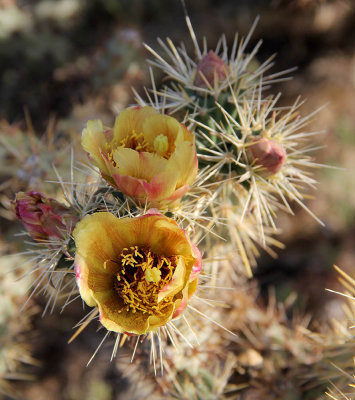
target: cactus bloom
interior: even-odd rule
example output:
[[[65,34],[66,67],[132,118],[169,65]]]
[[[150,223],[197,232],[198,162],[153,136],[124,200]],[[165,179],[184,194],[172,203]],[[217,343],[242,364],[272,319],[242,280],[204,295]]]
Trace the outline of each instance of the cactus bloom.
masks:
[[[32,191],[27,193],[21,192],[17,193],[14,202],[16,216],[23,224],[33,239],[37,240],[60,239],[71,233],[78,219],[70,210],[70,209],[54,199],[46,197],[38,192]]]
[[[197,173],[197,160],[194,135],[175,119],[171,117],[159,114],[151,107],[138,107],[127,109],[121,112],[117,118],[113,129],[104,129],[101,121],[97,120],[88,121],[87,126],[83,131],[82,138],[82,145],[95,165],[99,168],[103,177],[112,185],[141,204],[149,203],[151,207],[173,206],[187,192]]]
[[[248,156],[258,165],[263,168],[259,171],[263,176],[268,177],[273,175],[280,171],[285,162],[286,158],[286,154],[285,150],[282,145],[278,142],[270,139],[264,138],[254,138],[252,144],[248,148]]]
[[[228,67],[226,63],[214,52],[211,49],[200,61],[197,66],[196,74],[194,84],[199,87],[203,88],[207,87],[206,80],[213,88],[215,85],[215,80],[222,81],[226,79],[227,75]]]
[[[117,218],[111,213],[103,212],[85,216],[77,225],[73,233],[76,246],[75,268],[77,281],[82,299],[90,306],[98,306],[102,325],[111,331],[139,335],[156,330],[177,317],[184,311],[190,298],[196,289],[198,277],[201,267],[201,255],[195,246],[191,244],[185,233],[175,221],[160,214],[155,210],[151,210],[147,215],[133,218]]]

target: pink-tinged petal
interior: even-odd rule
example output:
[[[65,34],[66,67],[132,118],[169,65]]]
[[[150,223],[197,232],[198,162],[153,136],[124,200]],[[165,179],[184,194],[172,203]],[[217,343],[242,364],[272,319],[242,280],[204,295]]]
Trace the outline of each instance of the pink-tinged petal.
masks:
[[[189,185],[184,185],[177,190],[171,195],[166,199],[169,203],[172,202],[176,201],[176,200],[180,199],[189,191],[190,187]]]
[[[175,168],[166,169],[169,161],[157,155],[144,152],[137,152],[131,149],[126,149],[120,148],[115,152],[114,157],[117,164],[119,173],[114,173],[113,176],[118,188],[125,194],[134,198],[139,201],[159,202],[164,200],[174,193],[179,175],[179,170]]]
[[[176,184],[176,176],[164,172],[155,176],[149,183],[144,181],[142,183],[146,193],[146,197],[149,202],[164,202],[164,200],[169,199],[170,195],[174,191]]]
[[[154,208],[152,208],[148,210],[144,216],[139,217],[137,218],[141,218],[145,216],[152,215],[156,215],[164,217],[162,216],[164,215],[160,213],[158,209]]]
[[[190,281],[191,281],[197,278],[197,277],[201,271],[202,267],[202,256],[198,248],[192,243],[191,244],[193,250],[194,256],[196,259],[196,260],[192,268],[192,270],[190,276]]]
[[[189,298],[188,293],[188,286],[184,286],[186,287],[182,290],[182,299],[178,301],[176,301],[175,305],[175,309],[172,316],[172,319],[176,319],[177,318],[183,313],[187,306]]]
[[[138,201],[140,200],[144,201],[146,197],[146,192],[143,185],[142,180],[130,176],[124,175],[114,174],[113,177],[116,185],[118,189],[128,196],[132,197]]]
[[[180,302],[177,309],[174,312],[172,316],[172,319],[176,319],[177,318],[183,313],[187,306],[188,302],[189,301],[185,298],[183,298]]]

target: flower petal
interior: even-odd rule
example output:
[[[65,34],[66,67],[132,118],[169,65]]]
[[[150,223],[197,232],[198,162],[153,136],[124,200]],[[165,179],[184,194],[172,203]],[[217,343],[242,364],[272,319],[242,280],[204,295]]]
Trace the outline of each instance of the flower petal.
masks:
[[[168,138],[169,145],[169,149],[174,150],[175,147],[184,141],[184,132],[183,128],[179,122],[174,118],[169,116],[157,114],[151,116],[144,121],[143,130],[144,136],[148,143],[153,147],[154,145],[154,139],[158,136],[162,134]]]
[[[151,115],[157,114],[157,111],[153,108],[148,106],[143,108],[135,107],[126,109],[120,112],[120,113],[116,119],[114,126],[114,140],[118,143],[133,132],[136,132],[137,134],[142,133],[143,129],[142,126],[145,119]]]
[[[92,296],[91,291],[88,286],[87,280],[88,276],[88,268],[85,262],[85,259],[81,257],[76,257],[75,260],[75,265],[76,281],[79,289],[80,295],[86,304],[91,307],[96,305],[96,301],[95,300]]]
[[[154,153],[142,152],[138,152],[132,149],[120,147],[114,151],[113,158],[117,165],[118,169],[118,173],[122,175],[128,175],[137,178],[146,180],[148,183],[155,176],[165,170],[167,164],[167,160]]]
[[[118,219],[112,214],[107,212],[103,212],[85,216],[76,226],[73,233],[78,255],[90,261],[90,266],[104,273],[110,273],[104,270],[104,264],[106,260],[117,259],[121,251],[126,245],[126,241],[123,234],[119,229]]]
[[[88,153],[90,157],[95,163],[98,168],[105,174],[109,174],[108,170],[105,163],[102,158],[102,152],[105,148],[107,142],[107,138],[104,132],[103,123],[99,120],[89,120],[87,123],[87,127],[83,130],[82,135],[81,143],[84,150]]]
[[[171,281],[161,289],[158,295],[158,303],[159,303],[165,298],[168,296],[173,296],[181,290],[182,290],[184,286],[185,280],[186,269],[183,257],[180,257],[173,275]]]
[[[113,291],[109,293],[96,293],[94,296],[98,304],[100,313],[100,322],[109,330],[122,333],[125,332],[136,334],[145,334],[149,327],[148,319],[146,315],[139,311],[134,313],[130,310],[127,311],[126,306],[121,298]]]
[[[177,183],[177,189],[187,184],[191,184],[195,180],[197,173],[198,167],[198,163],[196,153],[196,149],[194,143],[188,142],[185,141],[176,147],[175,151],[172,155],[169,160],[169,170],[179,170],[179,177]]]

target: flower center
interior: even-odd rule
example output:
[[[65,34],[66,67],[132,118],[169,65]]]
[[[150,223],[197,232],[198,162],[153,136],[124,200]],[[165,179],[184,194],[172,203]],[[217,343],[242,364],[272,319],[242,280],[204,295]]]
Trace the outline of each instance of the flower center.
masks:
[[[161,315],[171,302],[174,296],[167,296],[158,303],[158,294],[171,280],[177,264],[178,258],[177,256],[166,257],[153,253],[150,248],[139,248],[137,245],[132,247],[123,249],[119,257],[120,270],[118,273],[114,282],[114,287],[117,293],[123,300],[126,306],[126,311],[131,310],[134,314],[137,310],[144,313],[148,313],[152,315]]]
[[[145,151],[149,152],[149,145],[146,140],[143,133],[141,133],[137,134],[134,130],[130,135],[128,135],[123,139],[121,141],[119,145],[121,147],[129,148],[135,150],[139,152],[145,152]]]
[[[168,137],[162,134],[159,135],[154,139],[153,146],[148,143],[142,132],[138,134],[134,131],[133,131],[119,142],[118,142],[114,138],[110,143],[106,143],[105,148],[106,152],[106,156],[109,162],[115,167],[117,167],[117,163],[115,161],[113,156],[115,149],[120,147],[129,148],[134,150],[138,152],[144,152],[155,153],[164,158],[169,159],[174,149],[169,148],[169,144]]]

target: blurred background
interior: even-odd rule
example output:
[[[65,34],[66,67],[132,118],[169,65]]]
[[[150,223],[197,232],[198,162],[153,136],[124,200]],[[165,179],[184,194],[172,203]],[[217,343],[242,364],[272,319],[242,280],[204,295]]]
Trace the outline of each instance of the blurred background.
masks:
[[[5,255],[24,249],[24,244],[13,235],[22,228],[14,219],[9,203],[16,191],[35,189],[45,191],[49,196],[55,188],[43,181],[54,179],[51,163],[66,174],[68,170],[68,150],[73,146],[80,159],[80,133],[87,119],[99,118],[111,126],[117,112],[134,102],[131,86],[143,95],[143,85],[150,86],[147,53],[143,46],[144,42],[157,49],[156,38],[168,36],[176,42],[183,41],[192,48],[180,0],[146,0],[0,0],[0,236],[1,268],[7,269],[13,261]],[[314,154],[316,161],[336,168],[321,168],[318,172],[319,190],[312,192],[307,205],[326,224],[322,227],[301,209],[295,206],[296,218],[281,214],[277,220],[283,232],[280,238],[286,245],[276,260],[262,254],[255,277],[261,288],[261,298],[274,286],[277,299],[284,300],[292,290],[299,294],[297,307],[313,315],[320,325],[328,315],[337,315],[339,306],[334,294],[326,292],[324,288],[339,289],[332,265],[337,264],[353,277],[355,269],[355,187],[354,182],[355,160],[355,4],[353,0],[186,0],[187,9],[198,38],[206,37],[213,49],[221,34],[225,32],[228,43],[232,43],[236,30],[244,37],[258,14],[260,20],[251,39],[250,48],[262,37],[263,44],[256,58],[261,62],[276,52],[274,72],[296,66],[292,79],[273,86],[270,92],[282,92],[281,105],[291,105],[299,95],[306,100],[301,110],[305,115],[325,105],[312,119],[309,130],[324,131],[313,140],[320,149]],[[90,400],[131,399],[127,393],[129,383],[115,363],[108,363],[110,347],[101,351],[89,368],[84,367],[98,344],[94,325],[70,345],[66,344],[72,333],[71,328],[81,317],[81,304],[72,303],[59,318],[57,311],[42,318],[40,310],[32,319],[31,340],[36,365],[26,371],[34,376],[33,381],[15,382],[23,399]],[[38,296],[33,301],[33,307],[43,307],[45,300]],[[155,76],[158,83],[162,77],[156,72]]]

